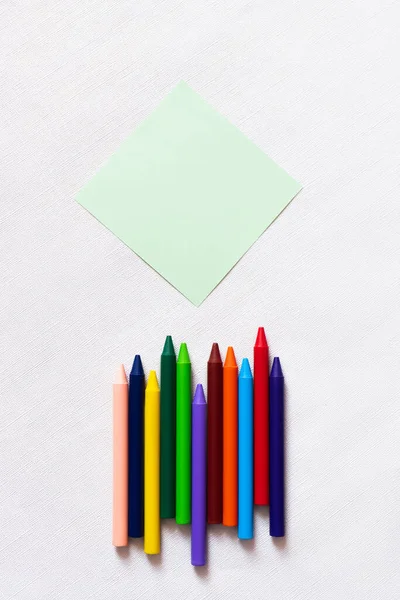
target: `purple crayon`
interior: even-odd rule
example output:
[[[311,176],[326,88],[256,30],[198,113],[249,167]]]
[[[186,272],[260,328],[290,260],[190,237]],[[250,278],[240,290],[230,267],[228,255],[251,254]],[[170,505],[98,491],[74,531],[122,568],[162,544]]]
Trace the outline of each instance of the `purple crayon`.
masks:
[[[203,386],[199,383],[196,388],[192,405],[192,523],[191,546],[191,564],[194,566],[202,566],[206,564],[206,442],[207,406],[204,393]]]
[[[270,535],[274,537],[283,537],[285,534],[285,506],[284,489],[285,485],[284,476],[284,378],[279,358],[275,357],[273,362],[269,380],[269,400],[270,404],[269,423],[269,441],[270,445],[269,449],[270,473]]]

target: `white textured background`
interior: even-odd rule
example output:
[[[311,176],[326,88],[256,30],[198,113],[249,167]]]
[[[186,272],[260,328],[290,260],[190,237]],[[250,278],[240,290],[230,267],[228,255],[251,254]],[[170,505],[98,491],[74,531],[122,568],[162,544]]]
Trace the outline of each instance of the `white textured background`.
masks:
[[[400,512],[399,253],[400,248],[399,171],[399,4],[390,0],[177,1],[173,0],[1,0],[0,7],[0,263],[0,453],[0,598],[21,600],[208,599],[224,598],[302,600],[399,599]],[[143,354],[146,370],[157,365],[165,333],[188,342],[197,381],[203,381],[211,341],[234,345],[239,358],[250,353],[258,324],[266,326],[272,354],[280,354],[286,374],[288,414],[288,535],[285,545],[274,544],[269,537],[266,511],[257,511],[255,544],[240,544],[233,533],[215,526],[209,535],[209,568],[197,572],[191,567],[189,530],[164,525],[161,558],[148,559],[137,542],[118,554],[111,545],[111,382],[119,360],[129,365],[136,351]],[[199,309],[194,307],[73,201],[77,191],[119,144],[181,78],[193,87],[303,184],[305,188]]]

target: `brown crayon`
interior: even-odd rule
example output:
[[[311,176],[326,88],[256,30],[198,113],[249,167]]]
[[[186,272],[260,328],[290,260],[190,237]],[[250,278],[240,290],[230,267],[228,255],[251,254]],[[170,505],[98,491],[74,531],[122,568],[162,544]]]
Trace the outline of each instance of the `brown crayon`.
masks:
[[[207,373],[208,377],[207,386],[208,412],[207,464],[207,519],[209,524],[217,524],[222,522],[222,475],[223,409],[223,370],[221,357],[218,344],[214,343],[212,348],[207,367]]]

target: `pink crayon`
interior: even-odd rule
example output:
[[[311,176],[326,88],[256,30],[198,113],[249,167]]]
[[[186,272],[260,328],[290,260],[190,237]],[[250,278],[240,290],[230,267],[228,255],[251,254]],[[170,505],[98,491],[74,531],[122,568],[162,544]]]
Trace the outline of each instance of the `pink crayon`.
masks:
[[[113,387],[113,523],[112,542],[115,547],[128,546],[128,383],[123,365],[121,365],[117,373]]]

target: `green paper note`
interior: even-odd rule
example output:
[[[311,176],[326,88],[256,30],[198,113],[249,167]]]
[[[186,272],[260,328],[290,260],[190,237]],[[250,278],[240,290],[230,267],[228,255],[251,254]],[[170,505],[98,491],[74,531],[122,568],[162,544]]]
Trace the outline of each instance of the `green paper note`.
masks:
[[[159,106],[120,147],[107,163],[79,193],[77,201],[191,301],[196,305],[200,304],[299,191],[301,186],[235,127],[210,106],[183,81],[163,100]]]

